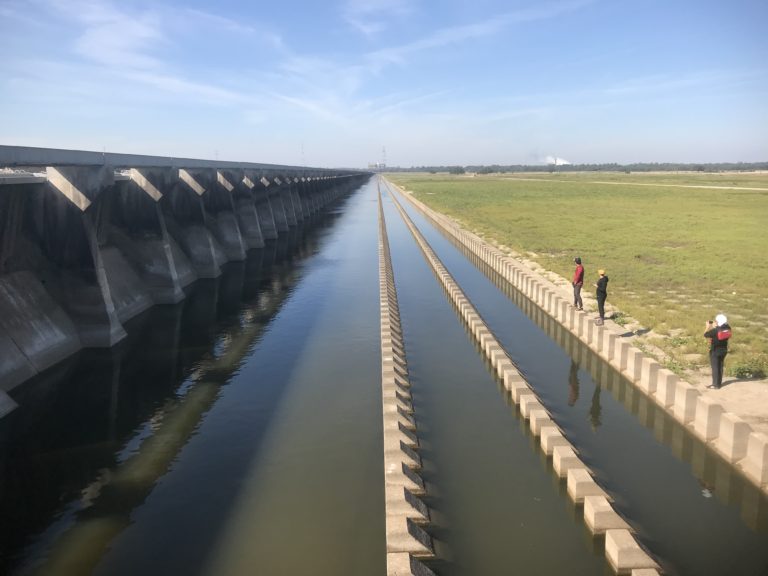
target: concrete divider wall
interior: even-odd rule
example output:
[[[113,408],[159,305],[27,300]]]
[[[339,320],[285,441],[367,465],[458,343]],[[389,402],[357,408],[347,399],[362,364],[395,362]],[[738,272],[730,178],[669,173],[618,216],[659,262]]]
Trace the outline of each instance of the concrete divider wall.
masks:
[[[705,414],[697,415],[697,389],[660,365],[656,360],[646,356],[630,343],[621,339],[607,327],[592,324],[583,312],[576,311],[570,304],[570,297],[563,294],[557,287],[521,262],[506,255],[477,236],[463,229],[449,218],[434,211],[405,191],[399,189],[402,195],[445,233],[474,254],[494,271],[509,281],[511,285],[537,304],[544,311],[560,322],[585,344],[592,346],[596,353],[612,365],[672,416],[707,443],[710,448],[729,460],[737,470],[767,493],[768,461],[757,447],[762,445],[762,439],[749,425],[723,410],[724,417],[720,417],[718,426],[711,423],[704,427],[709,431],[703,436],[699,431],[703,426],[693,426],[694,420],[708,418]],[[534,283],[538,286],[546,286],[552,294],[550,304],[546,307],[533,287]],[[746,448],[750,442],[756,447],[751,453]],[[387,182],[391,187],[396,188],[394,184]]]
[[[123,323],[157,303],[175,303],[184,298],[184,288],[199,277],[218,277],[225,262],[244,259],[246,250],[263,246],[266,238],[277,238],[269,201],[280,202],[283,232],[306,220],[305,210],[299,204],[298,177],[303,178],[305,203],[316,212],[332,201],[347,194],[369,177],[369,173],[256,165],[103,154],[0,146],[0,167],[20,167],[15,171],[0,173],[0,284],[9,289],[0,291],[0,310],[15,310],[27,319],[22,323],[9,313],[0,325],[0,390],[7,391],[82,347],[110,347],[125,337]],[[267,185],[279,180],[283,184],[270,192]],[[20,304],[18,294],[26,294],[27,305]],[[272,229],[264,231],[262,223],[272,221]]]
[[[609,536],[618,534],[617,530],[622,530],[620,543],[605,551],[607,560],[617,573],[625,573],[638,569],[647,569],[657,573],[658,565],[641,546],[629,529],[629,525],[613,508],[606,493],[595,481],[593,475],[579,457],[577,451],[568,441],[539,399],[474,307],[439,259],[395,197],[392,195],[395,205],[455,308],[514,401],[526,421],[533,436],[539,438],[540,448],[547,456],[553,458],[553,471],[566,480],[568,494],[574,503],[584,505],[584,521],[593,534]],[[587,513],[585,502],[588,497],[601,497],[589,510],[599,509],[599,513]]]
[[[430,537],[423,528],[430,520],[429,509],[418,496],[425,493],[425,485],[418,472],[421,468],[421,461],[417,451],[419,444],[410,393],[410,386],[399,309],[380,191],[379,194],[379,263],[382,375],[383,435],[385,482],[385,503],[387,576],[428,576],[434,573],[417,559],[434,558],[433,544]]]

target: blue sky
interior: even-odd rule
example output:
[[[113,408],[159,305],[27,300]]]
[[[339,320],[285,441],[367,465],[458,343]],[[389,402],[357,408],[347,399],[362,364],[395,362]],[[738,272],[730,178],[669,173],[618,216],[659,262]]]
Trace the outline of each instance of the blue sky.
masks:
[[[348,0],[325,2],[220,0],[216,2],[159,0],[0,0],[0,144],[20,145],[315,166],[362,166],[381,160],[384,147],[389,165],[544,163],[554,157],[577,163],[768,161],[768,4],[765,0],[626,0],[500,1]]]

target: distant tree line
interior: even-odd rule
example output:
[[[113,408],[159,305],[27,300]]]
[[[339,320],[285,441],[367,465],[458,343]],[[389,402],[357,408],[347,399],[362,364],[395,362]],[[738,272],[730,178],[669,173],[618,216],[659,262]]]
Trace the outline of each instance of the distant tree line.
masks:
[[[768,170],[768,162],[744,163],[640,163],[624,164],[612,163],[590,164],[538,165],[477,165],[421,166],[405,168],[388,166],[385,171],[392,172],[429,172],[433,173],[446,172],[453,174],[463,174],[467,172],[481,174],[549,171],[554,172],[586,172],[591,171],[598,172],[602,171],[619,172],[665,172],[679,171],[708,172]]]

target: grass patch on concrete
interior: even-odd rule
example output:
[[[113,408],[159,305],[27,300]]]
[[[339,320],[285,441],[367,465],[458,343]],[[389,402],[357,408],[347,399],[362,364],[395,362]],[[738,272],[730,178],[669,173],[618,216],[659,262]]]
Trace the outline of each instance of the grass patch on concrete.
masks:
[[[580,255],[586,268],[586,286],[591,290],[599,268],[605,268],[610,279],[608,302],[652,331],[648,336],[668,356],[669,364],[679,371],[700,366],[706,359],[707,343],[703,337],[704,322],[720,312],[727,314],[735,334],[726,369],[742,366],[758,369],[768,351],[768,174],[753,173],[695,174],[664,174],[580,173],[576,174],[511,174],[470,177],[441,174],[393,174],[386,177],[409,190],[431,207],[460,221],[466,228],[507,247],[570,280],[573,256]]]

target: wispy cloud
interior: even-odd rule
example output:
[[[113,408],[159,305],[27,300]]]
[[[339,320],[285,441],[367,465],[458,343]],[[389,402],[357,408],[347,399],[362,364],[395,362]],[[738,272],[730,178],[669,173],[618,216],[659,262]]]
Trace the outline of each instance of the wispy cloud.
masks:
[[[183,97],[190,100],[197,100],[216,105],[223,105],[247,102],[249,99],[245,94],[211,85],[194,82],[176,76],[137,71],[126,71],[122,75],[125,79],[137,82],[165,93]]]
[[[517,24],[551,19],[582,8],[594,2],[594,0],[572,0],[504,13],[475,23],[439,29],[424,37],[413,42],[372,52],[367,55],[367,60],[373,67],[380,68],[390,64],[403,64],[409,56],[422,51],[463,43],[470,40],[488,37],[494,35],[511,26]]]
[[[719,70],[700,70],[677,75],[667,74],[659,74],[627,79],[603,90],[604,94],[617,97],[626,97],[640,95],[667,93],[673,92],[678,94],[687,90],[711,87],[720,89],[727,86],[739,85],[765,75],[754,72],[745,72],[734,70],[723,71]]]
[[[118,8],[109,2],[96,0],[48,0],[47,4],[57,12],[58,16],[78,32],[73,48],[75,53],[87,60],[109,66],[122,67],[134,69],[157,69],[162,67],[162,61],[150,53],[165,41],[161,28],[159,15],[151,11],[140,13],[129,13]]]
[[[194,21],[204,26],[214,26],[225,31],[240,34],[250,35],[257,37],[259,41],[268,45],[277,50],[284,50],[286,47],[282,36],[265,26],[252,23],[247,23],[220,15],[205,11],[190,8],[184,11],[188,20]]]
[[[408,15],[413,11],[411,0],[347,0],[343,10],[343,18],[347,23],[367,37],[372,37],[386,29],[390,20]]]

